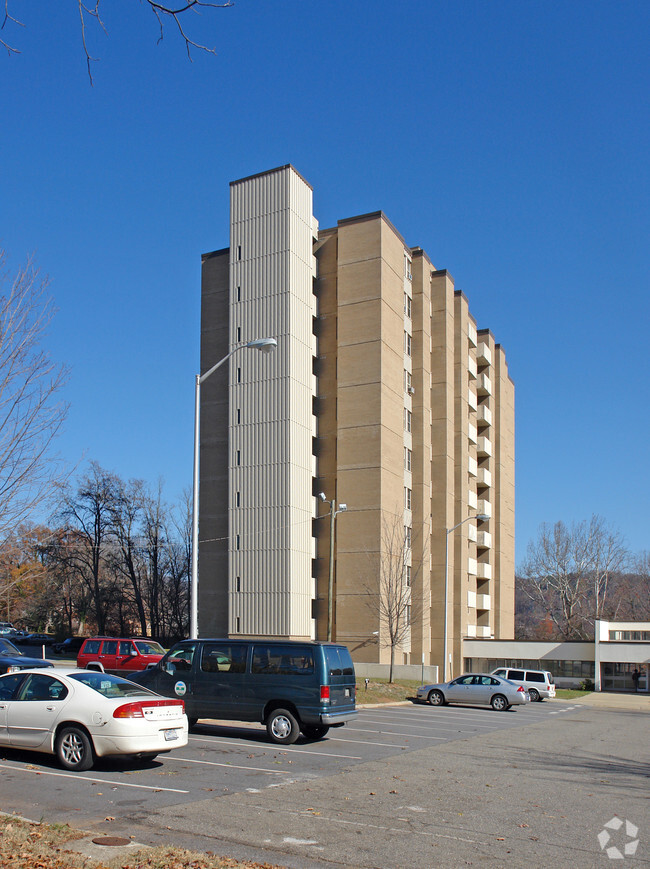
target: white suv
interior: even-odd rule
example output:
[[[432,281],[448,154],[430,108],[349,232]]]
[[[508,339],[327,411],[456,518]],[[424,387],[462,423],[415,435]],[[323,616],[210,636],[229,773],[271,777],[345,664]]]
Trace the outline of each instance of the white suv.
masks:
[[[502,667],[492,671],[492,675],[499,676],[507,679],[526,688],[529,694],[531,701],[542,701],[543,699],[554,698],[556,693],[556,689],[553,676],[549,671]]]

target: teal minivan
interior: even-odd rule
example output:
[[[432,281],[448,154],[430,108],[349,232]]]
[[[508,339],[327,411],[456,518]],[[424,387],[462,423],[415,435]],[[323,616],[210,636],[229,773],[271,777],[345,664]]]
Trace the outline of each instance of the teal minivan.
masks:
[[[296,741],[301,731],[307,739],[320,739],[333,727],[341,726],[356,716],[355,701],[356,682],[353,662],[346,646],[328,642],[261,639],[251,640],[227,639],[184,640],[171,648],[158,664],[135,676],[131,679],[165,696],[182,698],[191,727],[200,719],[210,718],[259,722],[265,725],[271,742],[289,744]]]

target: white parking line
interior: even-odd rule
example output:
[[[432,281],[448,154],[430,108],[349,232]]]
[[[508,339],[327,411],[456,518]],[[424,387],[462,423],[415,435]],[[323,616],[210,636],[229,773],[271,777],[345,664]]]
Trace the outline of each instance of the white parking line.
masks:
[[[191,741],[199,741],[210,744],[218,743],[243,747],[243,745],[251,746],[266,753],[273,751],[292,752],[302,754],[317,755],[340,759],[349,759],[362,760],[361,756],[352,756],[339,754],[335,754],[330,752],[319,752],[308,747],[302,748],[291,748],[287,746],[279,746],[272,748],[261,748],[257,742],[244,743],[242,740],[232,740],[213,738],[190,737]],[[331,735],[328,740],[333,738]]]
[[[329,737],[334,741],[355,744],[371,745],[372,746],[388,747],[393,749],[397,749],[404,748],[404,746],[400,746],[393,743],[387,744],[374,741],[362,740],[353,740],[345,739],[338,737]]]
[[[63,777],[72,778],[77,781],[84,781],[106,785],[117,785],[119,786],[143,789],[151,791],[159,791],[186,794],[191,792],[186,790],[155,786],[149,786],[121,781],[107,780],[96,777],[88,777],[77,774],[69,773],[62,773],[38,769],[28,769],[23,767],[13,766],[6,764],[0,764],[0,768],[8,769],[14,772],[26,772],[39,775],[49,775],[57,777]]]
[[[362,732],[384,734],[395,735],[410,738],[425,739],[444,740],[446,737],[438,736],[433,736],[413,734],[387,730],[376,730],[365,728],[349,727],[349,732]]]
[[[238,765],[230,763],[222,763],[198,759],[194,759],[184,758],[176,755],[165,759],[166,761],[171,760],[188,763],[194,763],[228,768],[233,769],[238,769],[250,771],[258,771],[267,774],[271,774],[288,775],[290,771],[272,770],[250,766]]]

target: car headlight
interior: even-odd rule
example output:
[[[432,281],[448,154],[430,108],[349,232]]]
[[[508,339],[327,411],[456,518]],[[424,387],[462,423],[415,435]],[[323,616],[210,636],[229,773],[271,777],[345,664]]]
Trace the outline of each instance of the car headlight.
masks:
[[[21,668],[17,665],[12,665],[10,666],[9,666],[6,672],[11,673],[20,672]]]

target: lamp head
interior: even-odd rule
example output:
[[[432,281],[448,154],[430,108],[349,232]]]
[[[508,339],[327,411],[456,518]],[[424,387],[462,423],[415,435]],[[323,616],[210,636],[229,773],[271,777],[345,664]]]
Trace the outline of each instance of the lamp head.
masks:
[[[340,504],[339,505],[339,512],[343,512],[347,511],[347,505],[346,503],[342,503]]]
[[[258,339],[255,339],[247,343],[246,346],[252,348],[260,350],[262,353],[267,354],[273,351],[277,346],[277,340],[274,338],[262,338]]]
[[[327,499],[325,494],[324,492],[320,492],[318,496],[319,498],[322,502],[326,502]]]
[[[486,514],[477,514],[475,517],[477,521],[488,521],[490,517]]]

